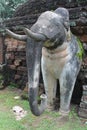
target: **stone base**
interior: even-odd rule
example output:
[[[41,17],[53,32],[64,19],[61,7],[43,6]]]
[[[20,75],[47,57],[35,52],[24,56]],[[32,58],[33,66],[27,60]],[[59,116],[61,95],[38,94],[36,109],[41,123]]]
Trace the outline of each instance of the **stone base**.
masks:
[[[87,103],[83,102],[80,103],[80,108],[87,109]]]
[[[87,120],[87,109],[81,108],[79,108],[79,110],[78,115],[83,118],[86,118]]]

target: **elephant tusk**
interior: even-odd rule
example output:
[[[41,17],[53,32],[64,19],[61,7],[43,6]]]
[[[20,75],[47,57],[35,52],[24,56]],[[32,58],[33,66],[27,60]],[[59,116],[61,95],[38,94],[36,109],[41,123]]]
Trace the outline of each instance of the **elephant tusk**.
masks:
[[[37,41],[45,41],[46,39],[46,38],[43,34],[37,33],[32,32],[32,31],[27,28],[23,28],[24,31],[26,35],[27,35],[31,38]]]
[[[43,94],[40,96],[41,100],[41,106],[45,109],[47,106],[47,98],[46,94]]]
[[[10,29],[5,29],[7,34],[14,38],[18,40],[25,41],[27,40],[27,35],[22,35],[16,34],[9,30]]]

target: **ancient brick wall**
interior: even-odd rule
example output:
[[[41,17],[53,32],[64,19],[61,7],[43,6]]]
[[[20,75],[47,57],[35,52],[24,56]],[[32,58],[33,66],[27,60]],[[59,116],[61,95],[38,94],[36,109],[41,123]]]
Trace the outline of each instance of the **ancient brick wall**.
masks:
[[[23,5],[18,7],[15,12],[14,15],[14,17],[26,16],[24,15],[28,14],[26,15],[35,14],[41,13],[48,10],[54,10],[59,7],[64,7],[68,9],[71,8],[82,7],[87,5],[87,0],[30,0],[28,1],[24,4]],[[76,12],[75,13],[76,15]]]
[[[3,64],[3,37],[1,35],[0,42],[0,64]]]
[[[17,84],[18,87],[22,89],[26,86],[27,80],[27,74],[26,59],[26,55],[25,51],[26,49],[25,42],[21,41],[18,41],[6,35],[4,40],[5,48],[6,46],[5,52],[5,56],[7,61],[6,65],[7,64],[9,71],[10,69],[9,73],[9,77],[7,78],[10,78],[10,84],[11,82]]]

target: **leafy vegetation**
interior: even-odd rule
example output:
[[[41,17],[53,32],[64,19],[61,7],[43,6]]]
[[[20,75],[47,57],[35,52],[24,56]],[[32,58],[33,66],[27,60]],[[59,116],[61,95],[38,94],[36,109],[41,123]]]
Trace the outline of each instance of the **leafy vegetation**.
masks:
[[[84,54],[84,50],[81,42],[80,39],[77,38],[77,41],[80,48],[79,52],[77,52],[77,57],[80,57],[78,58],[82,60]]]
[[[17,89],[8,89],[8,88],[0,92],[0,130],[31,130],[87,130],[87,125],[81,121],[79,117],[78,117],[76,112],[75,111],[75,106],[73,107],[69,115],[69,119],[66,118],[61,120],[60,116],[58,112],[50,111],[50,112],[46,110],[41,116],[37,117],[34,116],[31,112],[29,108],[29,104],[28,101],[19,99],[17,100],[14,99],[14,97],[20,95],[20,91]],[[16,121],[15,117],[12,111],[13,106],[16,106],[14,105],[18,105],[20,106],[25,110],[27,110],[27,116],[23,118],[19,121]],[[84,121],[85,123],[85,120]]]
[[[21,4],[27,1],[28,0],[0,0],[0,15],[1,21],[3,19],[12,17],[13,14],[16,8]]]

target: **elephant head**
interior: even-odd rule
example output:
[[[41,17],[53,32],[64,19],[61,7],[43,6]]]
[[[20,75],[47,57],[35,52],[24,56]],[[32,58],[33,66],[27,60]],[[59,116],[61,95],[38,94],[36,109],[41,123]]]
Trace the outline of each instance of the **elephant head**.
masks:
[[[63,44],[63,43],[66,39],[68,30],[69,30],[68,22],[69,20],[69,16],[68,11],[64,8],[59,8],[53,12],[51,11],[47,11],[41,14],[38,19],[36,23],[32,26],[30,30],[27,28],[23,28],[24,31],[26,35],[22,35],[15,34],[6,28],[6,32],[13,37],[19,40],[23,40],[26,41],[27,45],[26,46],[26,51],[27,65],[28,73],[29,91],[29,98],[30,108],[33,114],[37,116],[41,115],[41,114],[45,109],[47,105],[47,98],[46,94],[42,94],[41,97],[41,103],[42,104],[38,105],[38,99],[37,101],[38,95],[39,77],[40,69],[41,51],[43,46],[49,49],[54,49]]]

